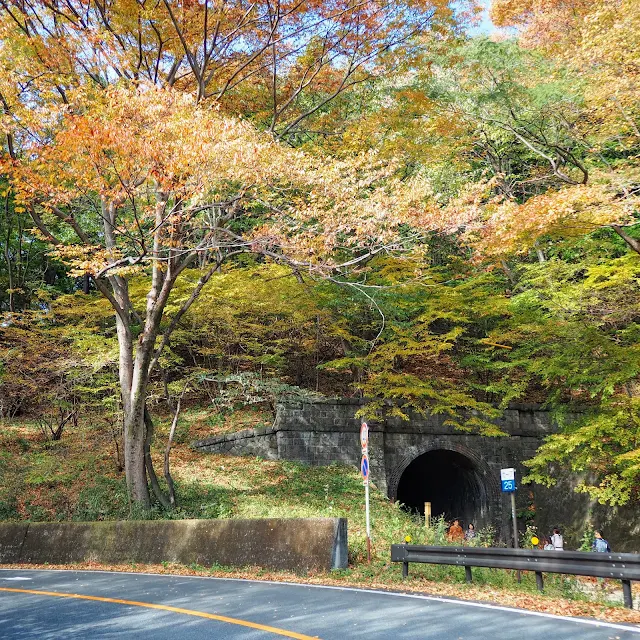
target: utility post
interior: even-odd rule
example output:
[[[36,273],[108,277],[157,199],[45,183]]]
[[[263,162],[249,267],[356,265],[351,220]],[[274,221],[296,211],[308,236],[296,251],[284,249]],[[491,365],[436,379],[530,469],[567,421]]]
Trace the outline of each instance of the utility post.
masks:
[[[362,449],[361,472],[365,489],[365,503],[366,525],[367,549],[367,558],[369,564],[371,561],[371,542],[370,519],[369,490],[369,476],[370,468],[368,450],[368,445],[369,429],[367,423],[363,421],[361,424],[360,435],[360,442]]]

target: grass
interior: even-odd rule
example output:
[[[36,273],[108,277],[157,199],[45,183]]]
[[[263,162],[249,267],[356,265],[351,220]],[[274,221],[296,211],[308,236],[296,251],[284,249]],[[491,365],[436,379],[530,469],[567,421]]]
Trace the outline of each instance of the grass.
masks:
[[[409,581],[403,581],[400,565],[389,563],[389,546],[410,536],[415,544],[446,544],[446,523],[437,520],[431,529],[426,529],[422,520],[412,516],[373,487],[371,493],[372,563],[366,562],[364,489],[357,468],[341,465],[312,467],[292,462],[199,453],[189,448],[190,441],[229,430],[265,423],[269,418],[256,412],[239,416],[210,418],[205,409],[191,408],[182,417],[179,440],[172,453],[172,470],[178,493],[179,507],[169,514],[155,506],[150,514],[132,511],[128,501],[124,476],[117,470],[112,439],[106,428],[86,423],[65,432],[61,441],[54,443],[44,441],[36,425],[28,421],[0,424],[0,520],[106,520],[136,518],[210,518],[347,517],[349,533],[349,568],[325,577],[347,584],[382,584],[392,588],[452,589],[457,595],[477,594],[479,590],[534,596],[538,601],[534,574],[524,573],[521,585],[516,582],[515,572],[479,568],[473,570],[474,585],[466,586],[463,568],[426,565],[411,565]],[[545,578],[545,599],[561,598],[584,602],[605,598],[603,592],[587,595],[577,579],[550,575]],[[158,444],[155,455],[160,467],[162,446],[170,420],[166,417],[157,421]]]

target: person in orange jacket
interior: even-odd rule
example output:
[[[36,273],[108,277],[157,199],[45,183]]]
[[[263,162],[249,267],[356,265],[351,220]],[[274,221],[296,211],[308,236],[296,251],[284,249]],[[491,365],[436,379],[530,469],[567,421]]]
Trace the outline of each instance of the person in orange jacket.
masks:
[[[460,525],[459,520],[455,519],[453,523],[449,529],[448,534],[448,540],[451,542],[462,542],[464,539],[464,533],[462,528]]]

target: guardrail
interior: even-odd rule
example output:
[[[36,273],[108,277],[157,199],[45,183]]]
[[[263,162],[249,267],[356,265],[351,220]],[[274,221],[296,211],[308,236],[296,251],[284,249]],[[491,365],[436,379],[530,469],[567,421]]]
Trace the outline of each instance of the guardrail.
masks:
[[[468,547],[424,546],[401,544],[391,545],[391,562],[403,562],[403,578],[408,577],[409,563],[419,563],[464,566],[467,583],[472,581],[472,567],[479,567],[535,571],[538,590],[542,591],[544,587],[543,573],[555,573],[621,580],[625,605],[628,609],[633,607],[631,581],[640,581],[640,555],[627,553],[592,553],[572,551],[548,551],[521,549]]]

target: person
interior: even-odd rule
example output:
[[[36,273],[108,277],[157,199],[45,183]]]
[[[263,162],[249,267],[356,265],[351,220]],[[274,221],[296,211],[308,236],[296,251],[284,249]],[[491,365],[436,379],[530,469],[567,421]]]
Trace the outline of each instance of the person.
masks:
[[[592,546],[592,550],[596,552],[610,552],[611,549],[606,539],[604,539],[600,530],[594,530],[594,540]]]
[[[473,523],[469,523],[468,526],[467,530],[465,532],[465,536],[464,534],[465,541],[469,542],[475,538],[476,534],[475,528]]]
[[[451,542],[458,542],[464,540],[464,533],[458,519],[455,519],[448,532],[448,540]]]
[[[554,547],[549,536],[544,536],[542,542],[543,546],[543,550],[554,550]]]
[[[558,528],[553,528],[553,534],[551,537],[551,541],[554,550],[563,550],[563,538]]]

